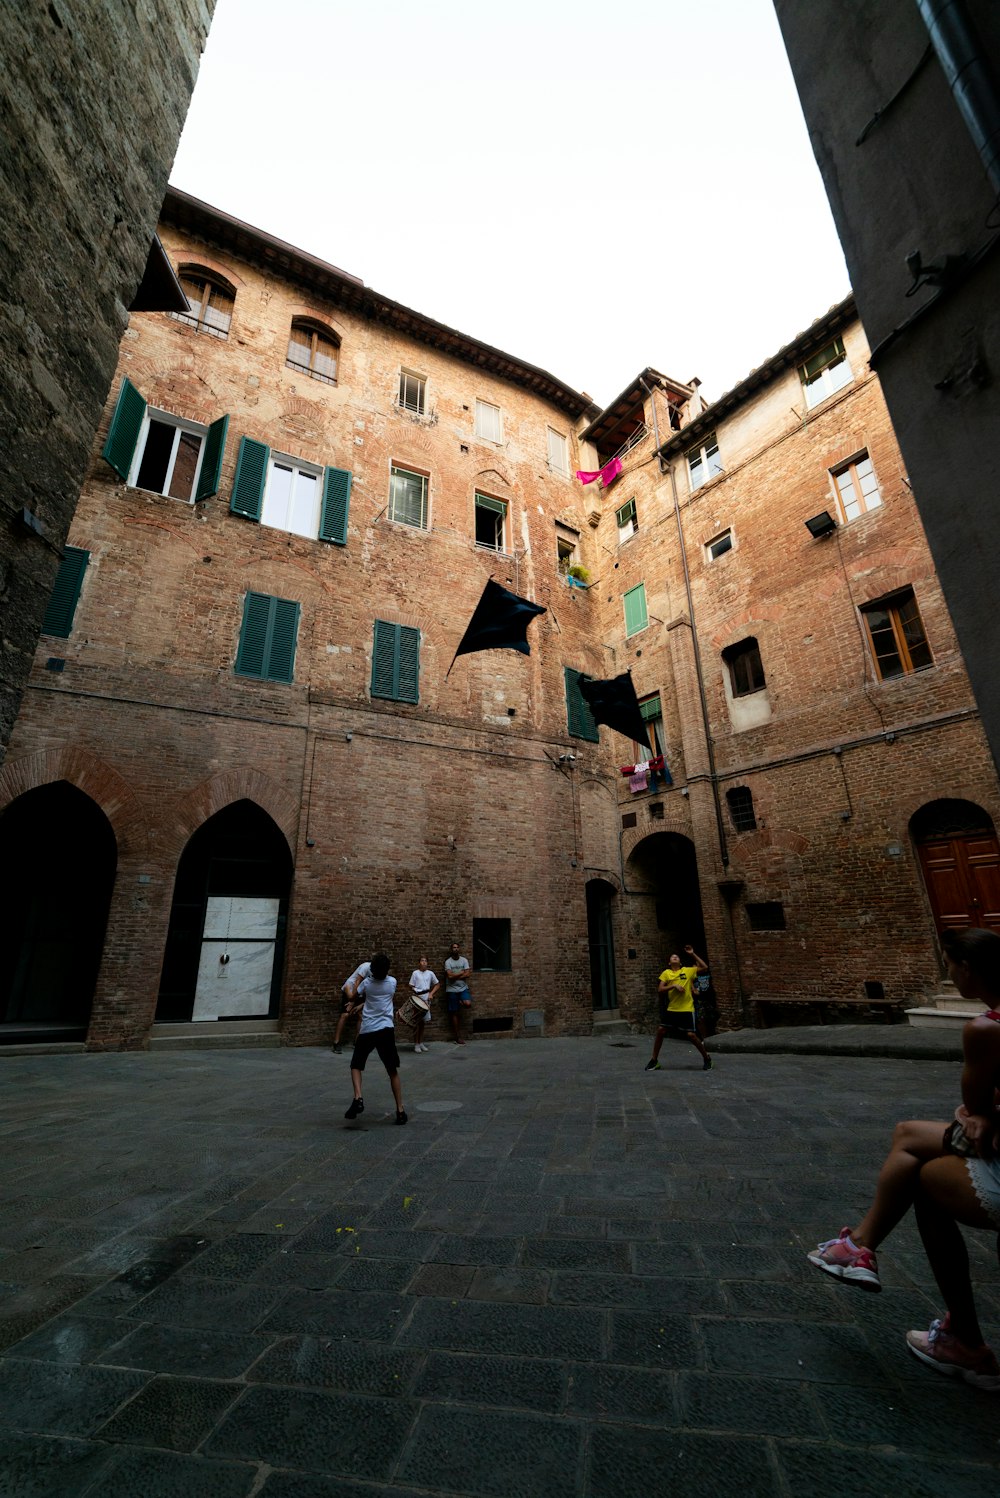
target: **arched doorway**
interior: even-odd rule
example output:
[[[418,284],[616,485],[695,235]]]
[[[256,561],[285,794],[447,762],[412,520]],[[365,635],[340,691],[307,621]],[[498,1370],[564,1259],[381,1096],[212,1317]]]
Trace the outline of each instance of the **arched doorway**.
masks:
[[[1000,932],[1000,847],[991,817],[977,804],[962,799],[941,799],[924,805],[910,820],[910,832],[917,852],[938,934],[971,926],[982,927]]]
[[[664,830],[645,837],[632,850],[627,863],[628,885],[630,892],[644,897],[641,902],[643,938],[657,959],[666,959],[673,951],[682,952],[685,944],[692,944],[700,954],[705,955],[705,937],[696,857],[693,843],[686,836]]]
[[[157,1023],[251,1019],[275,1016],[279,1009],[292,860],[286,839],[270,816],[249,800],[241,800],[216,813],[193,834],[179,862],[156,1012]]]
[[[611,907],[616,891],[612,884],[602,879],[591,879],[586,886],[587,915],[593,1009],[600,1010],[617,1008],[617,991]]]
[[[0,908],[3,912],[4,939],[0,944],[0,1043],[85,1040],[102,952],[117,863],[117,843],[105,814],[88,796],[67,781],[59,781],[27,791],[9,805],[0,818]]]

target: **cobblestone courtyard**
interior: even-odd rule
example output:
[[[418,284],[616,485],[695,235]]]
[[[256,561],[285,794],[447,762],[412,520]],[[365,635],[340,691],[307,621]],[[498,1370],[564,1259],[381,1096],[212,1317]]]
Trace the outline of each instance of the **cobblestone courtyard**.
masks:
[[[663,1072],[644,1073],[647,1045],[583,1039],[436,1045],[425,1056],[402,1056],[408,1127],[395,1128],[388,1085],[375,1057],[368,1066],[365,1115],[347,1126],[348,1060],[317,1049],[9,1058],[2,1061],[0,1236],[0,1495],[145,1498],[414,1498],[418,1493],[500,1498],[638,1498],[669,1490],[683,1494],[822,1495],[994,1498],[1000,1488],[1000,1401],[938,1377],[907,1354],[902,1335],[940,1310],[914,1230],[905,1224],[882,1255],[884,1293],[869,1296],[820,1276],[803,1252],[859,1214],[898,1116],[947,1116],[957,1100],[957,1064],[817,1056],[723,1055],[706,1075],[688,1046],[666,1046]],[[991,1235],[969,1234],[986,1334],[1000,1345],[1000,1276]]]

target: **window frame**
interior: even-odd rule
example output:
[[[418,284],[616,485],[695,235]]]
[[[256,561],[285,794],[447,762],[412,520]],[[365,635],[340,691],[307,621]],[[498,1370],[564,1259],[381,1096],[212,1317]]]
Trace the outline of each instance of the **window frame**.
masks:
[[[333,386],[338,384],[341,342],[332,329],[314,319],[306,318],[292,318],[289,333],[289,342],[286,350],[285,365],[297,373]],[[321,338],[335,350],[335,372],[332,376],[313,368],[318,349],[318,342]],[[310,349],[309,364],[305,365],[291,359],[292,335],[297,331],[310,334]]]
[[[491,402],[476,398],[475,405],[474,428],[477,440],[485,441],[497,446],[503,445],[503,416],[501,407]],[[481,411],[489,411],[495,413],[497,434],[495,437],[488,434],[481,429],[480,415]]]
[[[512,923],[510,917],[472,917],[472,972],[485,972],[508,973],[513,972],[512,953]],[[489,935],[496,935],[499,943],[493,955],[499,959],[506,958],[506,963],[499,961],[493,966],[482,964],[477,959],[477,944],[487,945],[486,933],[476,928],[485,926],[489,928]],[[498,933],[492,928],[505,928]]]
[[[405,367],[401,367],[398,378],[396,404],[399,409],[421,417],[427,415],[427,377]],[[417,383],[417,403],[413,404],[406,398],[405,389],[410,381]]]
[[[691,493],[696,492],[725,472],[721,457],[717,435],[714,431],[706,434],[698,447],[689,449],[685,454],[688,469],[689,487]]]
[[[209,426],[182,418],[164,410],[147,405],[125,482],[128,487],[193,506],[197,501],[198,486],[206,451]],[[174,429],[170,455],[167,462],[163,489],[154,489],[139,485],[138,480],[145,456],[149,435],[154,422]],[[195,435],[201,439],[196,463],[191,482],[191,493],[189,499],[169,494],[169,487],[172,482],[180,446],[180,434]]]
[[[883,500],[869,449],[862,449],[850,459],[835,465],[828,470],[832,494],[842,523],[848,524],[883,507]],[[849,515],[840,480],[844,476],[849,477],[854,497],[851,503],[856,507],[856,514]],[[862,486],[863,480],[857,469],[867,462],[875,490],[866,495]],[[874,494],[874,503],[870,502]]]
[[[842,338],[838,336],[822,347],[798,366],[798,373],[807,409],[811,411],[853,382],[854,377]],[[846,377],[837,382],[835,377],[827,378],[829,371],[839,369],[842,364],[846,372]],[[815,373],[809,375],[810,365],[817,365]],[[828,355],[824,363],[817,363]]]
[[[567,435],[547,425],[546,429],[547,437],[547,462],[549,470],[561,476],[568,477],[570,473],[569,458],[569,441]],[[562,462],[553,460],[553,438],[559,446],[559,451],[562,457]]]
[[[379,700],[400,702],[412,705],[419,705],[419,680],[421,631],[417,628],[377,618],[373,622],[370,697]],[[378,679],[388,664],[389,683]]]
[[[276,682],[288,685],[293,684],[298,627],[301,615],[301,604],[296,601],[248,590],[244,593],[244,606],[233,669],[235,675],[248,680]],[[264,628],[259,647],[259,669],[248,669],[247,656],[256,652],[252,638],[247,631],[253,614],[256,629]],[[283,672],[276,670],[276,657],[283,648],[287,657]],[[290,639],[275,639],[279,629],[290,635]],[[265,618],[260,605],[265,602],[268,606]]]
[[[429,520],[430,498],[429,491],[429,475],[419,470],[406,467],[399,463],[390,462],[390,476],[388,517],[392,523],[404,525],[412,530],[429,531],[430,527]],[[418,523],[396,513],[396,497],[394,491],[394,481],[398,478],[402,478],[419,480],[421,485],[420,510],[421,519]]]
[[[859,607],[876,681],[891,681],[932,668],[935,663],[915,592],[911,585]],[[893,654],[900,660],[900,669],[886,674],[881,664],[888,654],[878,652],[870,615],[883,611],[887,616],[895,647]],[[921,633],[919,642],[906,638],[906,624],[915,621]],[[923,664],[915,665],[913,661],[914,646],[922,646],[928,658]],[[902,609],[910,603],[913,608],[913,616],[907,621],[901,617]]]
[[[615,514],[618,531],[618,544],[623,545],[638,532],[637,505],[636,498],[634,496],[616,510]],[[631,510],[631,529],[627,529],[628,522],[621,519],[624,513]]]
[[[643,759],[665,757],[666,749],[662,726],[663,720],[662,699],[659,690],[638,698],[639,709],[652,743],[649,749],[633,740],[633,750],[636,763],[640,763]],[[653,714],[643,710],[653,703],[657,704],[659,710]]]
[[[749,786],[739,785],[726,790],[725,795],[734,832],[738,834],[757,830],[758,825],[752,792]]]
[[[191,300],[183,286],[185,280],[199,287],[201,293],[197,313],[173,312],[167,314],[176,320],[193,328],[196,333],[204,333],[224,341],[228,339],[232,326],[236,296],[236,288],[219,274],[195,263],[177,266],[177,276],[186,297]],[[211,290],[206,300],[206,291],[210,289],[222,293],[230,303],[228,319],[224,329],[210,324],[202,315],[206,306],[211,306]]]
[[[477,489],[474,493],[474,543],[477,548],[499,555],[508,555],[507,538],[507,530],[509,514],[509,503]],[[478,533],[478,515],[479,511],[496,515],[501,518],[498,528],[499,544],[495,546],[486,541],[481,540]]]
[[[647,628],[649,623],[648,607],[644,581],[623,593],[623,604],[625,627],[625,638],[630,639]],[[634,609],[641,600],[641,612],[642,622],[637,624]],[[632,626],[630,629],[630,610],[629,599],[634,600]],[[636,595],[642,595],[640,599]]]
[[[728,672],[732,699],[736,700],[752,696],[767,689],[767,681],[763,666],[759,643],[756,637],[749,636],[726,647],[721,653]],[[753,685],[756,675],[753,665],[753,657],[755,657],[760,679],[759,685]],[[747,685],[741,685],[737,678],[738,674],[745,677]]]
[[[710,564],[721,559],[721,557],[735,550],[735,538],[731,526],[727,528],[717,534],[704,544],[707,564]],[[719,550],[714,550],[722,542],[728,542]]]
[[[263,526],[308,540],[319,540],[323,516],[324,484],[324,467],[271,449],[269,455],[261,503],[259,523]],[[272,497],[272,475],[277,467],[291,469],[293,478],[287,502],[290,508],[293,500],[295,476],[301,473],[315,480],[314,528],[307,532],[292,529],[287,523],[279,524],[265,517],[269,501]]]

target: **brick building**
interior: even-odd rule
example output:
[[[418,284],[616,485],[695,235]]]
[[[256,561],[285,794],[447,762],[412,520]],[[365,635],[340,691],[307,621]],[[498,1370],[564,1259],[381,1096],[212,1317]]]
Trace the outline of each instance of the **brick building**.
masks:
[[[582,1033],[613,1017],[648,1023],[657,972],[675,945],[690,940],[710,958],[725,1024],[775,1000],[901,1001],[936,986],[935,920],[964,919],[959,892],[996,865],[997,784],[852,302],[841,305],[712,407],[690,386],[647,369],[604,411],[550,375],[382,297],[351,276],[173,190],[159,232],[191,303],[188,315],[137,315],[128,328],[0,787],[0,851],[19,877],[7,904],[20,937],[0,957],[0,1037],[85,1036],[92,1047],[140,1046],[170,1027],[229,1019],[279,1030],[290,1043],[319,1042],[332,1031],[331,995],[359,958],[384,945],[403,979],[423,950],[435,965],[456,936],[474,963],[477,1030],[495,1034]],[[630,668],[665,766],[625,777],[638,752],[616,733],[595,729],[579,694],[578,673],[607,677]],[[529,631],[531,651],[451,657],[489,577],[546,606]],[[574,479],[618,456],[623,472],[606,487]],[[839,525],[816,540],[803,523],[826,510]],[[571,585],[574,562],[589,572],[590,586]]]

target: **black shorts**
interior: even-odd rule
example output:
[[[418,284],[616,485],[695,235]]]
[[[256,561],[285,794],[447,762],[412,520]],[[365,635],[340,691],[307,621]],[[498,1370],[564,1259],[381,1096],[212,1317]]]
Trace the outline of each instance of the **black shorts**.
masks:
[[[377,1052],[389,1076],[395,1075],[399,1067],[399,1056],[396,1048],[394,1027],[388,1026],[376,1031],[358,1035],[351,1060],[351,1068],[363,1071],[367,1060],[373,1050]]]
[[[665,1002],[660,1004],[660,1026],[672,1032],[680,1034],[696,1033],[696,1017],[693,1010],[681,1011],[676,1010],[672,1011],[667,1008]]]

